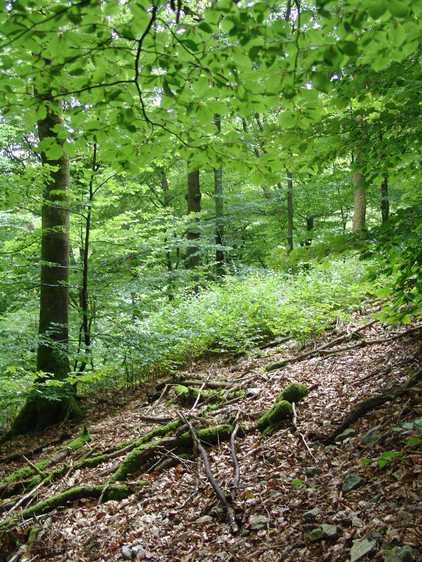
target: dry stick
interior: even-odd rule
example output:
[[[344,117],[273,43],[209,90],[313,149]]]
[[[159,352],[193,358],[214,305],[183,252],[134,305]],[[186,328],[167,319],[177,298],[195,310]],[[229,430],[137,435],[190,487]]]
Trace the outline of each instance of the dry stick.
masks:
[[[206,381],[204,381],[199,390],[195,401],[190,411],[195,410],[200,400],[202,391],[204,390],[206,383]]]
[[[169,384],[165,384],[163,389],[158,399],[152,403],[149,407],[146,408],[145,412],[147,412],[151,410],[153,406],[154,406],[158,405],[167,391]]]
[[[22,457],[25,461],[36,473],[42,477],[46,476],[45,475],[41,470],[24,455],[22,455]]]
[[[48,478],[44,478],[36,487],[32,489],[19,500],[16,504],[12,506],[8,513],[9,514],[15,510],[21,505],[25,502],[25,500],[29,498],[34,495],[39,488],[44,484],[47,479]]]
[[[168,423],[172,421],[172,418],[163,416],[156,416],[140,415],[139,418],[143,421],[157,423]]]
[[[203,461],[206,475],[214,491],[216,496],[222,505],[226,512],[232,533],[238,532],[239,528],[236,522],[234,510],[232,506],[230,505],[224,492],[212,474],[208,455],[205,449],[201,443],[194,428],[188,419],[179,411],[178,415],[182,421],[188,425],[194,443]]]
[[[236,452],[235,441],[237,434],[239,430],[239,424],[237,420],[239,416],[239,410],[236,416],[236,421],[235,426],[230,438],[230,451],[231,455],[234,465],[234,476],[232,488],[233,492],[233,495],[235,495],[239,486],[240,480],[240,467],[237,456]]]
[[[341,348],[338,348],[333,350],[327,349],[336,343],[338,343],[338,338],[322,346],[295,357],[271,364],[265,368],[269,371],[275,370],[283,367],[290,363],[294,363],[303,361],[314,355],[323,354],[324,356],[328,356],[362,347],[384,343],[385,343],[399,339],[414,332],[421,330],[422,325],[418,325],[398,334],[395,334],[387,338],[382,338],[370,340],[363,340],[352,345]],[[350,333],[348,337],[351,337],[360,330],[358,329]],[[372,323],[360,327],[361,330]]]
[[[308,445],[308,444],[302,432],[299,431],[297,423],[297,414],[296,407],[294,402],[292,402],[293,416],[293,425],[295,429],[300,437],[307,451],[316,463],[316,459]]]

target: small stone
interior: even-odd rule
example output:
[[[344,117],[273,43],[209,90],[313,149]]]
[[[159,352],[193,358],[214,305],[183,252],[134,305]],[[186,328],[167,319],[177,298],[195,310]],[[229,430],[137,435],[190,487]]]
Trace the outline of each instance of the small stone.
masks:
[[[304,470],[304,475],[310,477],[318,475],[321,472],[319,468],[315,467],[305,467]]]
[[[377,544],[375,540],[365,538],[360,540],[354,540],[351,550],[351,562],[356,562],[362,558],[367,554],[372,553],[375,549]]]
[[[408,546],[396,546],[386,552],[384,556],[384,562],[414,562],[414,556],[413,549]]]
[[[133,555],[131,546],[125,545],[123,547],[122,545],[121,551],[122,555],[125,560],[132,560]]]
[[[266,515],[262,515],[256,514],[258,515],[251,515],[249,518],[249,522],[250,528],[254,530],[258,530],[266,527],[269,521],[268,517],[264,516]]]
[[[332,539],[336,538],[339,534],[339,529],[336,525],[326,524],[322,524],[318,527],[317,527],[306,534],[307,537],[313,542],[324,539]]]
[[[356,430],[352,428],[348,428],[338,435],[335,440],[338,442],[346,440],[348,438],[352,437],[356,435]]]
[[[251,387],[246,389],[246,396],[251,397],[255,397],[259,395],[261,391],[262,390],[258,387]]]
[[[345,478],[343,482],[342,488],[343,492],[348,492],[354,489],[360,485],[363,481],[361,477],[356,474],[352,473],[349,473]]]
[[[328,538],[332,539],[337,537],[339,533],[339,529],[336,525],[328,524],[322,524],[321,526],[323,533],[323,538]]]
[[[213,518],[212,517],[208,515],[205,515],[195,520],[195,523],[200,525],[209,523],[213,522]]]
[[[372,428],[362,437],[362,443],[370,447],[374,446],[381,438],[381,434],[379,431],[380,426],[379,425]]]
[[[319,508],[316,507],[304,513],[303,517],[305,522],[310,523],[311,523],[317,520],[318,516],[320,515],[320,511]]]

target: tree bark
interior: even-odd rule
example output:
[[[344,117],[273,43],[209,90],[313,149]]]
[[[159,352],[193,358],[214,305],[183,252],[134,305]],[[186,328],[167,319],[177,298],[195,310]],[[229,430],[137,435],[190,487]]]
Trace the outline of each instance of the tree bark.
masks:
[[[352,227],[352,232],[357,234],[364,233],[366,226],[366,183],[364,174],[358,162],[357,162],[352,175],[352,180],[354,191],[354,209]]]
[[[216,214],[215,233],[216,253],[215,257],[216,261],[216,272],[218,276],[224,275],[225,265],[224,238],[224,210],[223,187],[223,172],[222,168],[216,168],[214,171],[214,187],[215,209]],[[214,121],[218,134],[221,130],[221,117],[219,114],[215,114]]]
[[[380,206],[381,210],[382,224],[386,224],[389,219],[389,211],[390,209],[389,200],[388,177],[389,176],[385,175],[381,184],[380,193],[381,191],[381,197]]]
[[[200,264],[200,255],[199,242],[200,236],[199,223],[199,218],[195,217],[189,227],[186,234],[188,242],[187,250],[186,251],[185,264],[188,269],[192,269],[196,267]],[[187,194],[187,210],[188,214],[197,214],[201,212],[201,202],[200,179],[199,170],[188,171]]]
[[[68,348],[68,315],[69,301],[68,286],[69,264],[69,211],[67,199],[67,191],[69,183],[69,162],[65,154],[56,159],[51,159],[45,152],[41,152],[42,165],[48,167],[50,174],[43,194],[42,213],[41,265],[40,294],[39,339],[37,354],[37,370],[46,373],[49,378],[64,379],[69,371]],[[42,388],[42,381],[37,381],[35,390],[29,395],[25,404],[16,419],[10,433],[14,435],[39,430],[58,422],[70,416],[79,416],[81,412],[75,400],[73,388],[65,384],[56,388]],[[63,146],[64,141],[58,135],[57,129],[63,122],[60,112],[49,107],[45,118],[38,122],[39,142],[50,138],[56,145]],[[50,96],[43,96],[44,101]]]
[[[294,216],[293,197],[293,178],[291,172],[287,171],[287,218],[288,222],[287,229],[287,252],[290,253],[293,249],[294,245],[293,234],[294,224],[293,220]]]

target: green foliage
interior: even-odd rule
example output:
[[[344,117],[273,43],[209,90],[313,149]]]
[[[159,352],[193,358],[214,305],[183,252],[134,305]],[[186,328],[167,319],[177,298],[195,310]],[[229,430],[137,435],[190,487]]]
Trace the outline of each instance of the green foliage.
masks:
[[[381,269],[388,277],[388,285],[378,292],[380,296],[389,298],[389,302],[382,312],[382,318],[394,322],[408,323],[415,318],[420,318],[422,313],[422,227],[420,220],[422,210],[421,205],[399,210],[387,225],[373,232],[370,245],[366,255],[370,255],[375,261],[374,278]]]

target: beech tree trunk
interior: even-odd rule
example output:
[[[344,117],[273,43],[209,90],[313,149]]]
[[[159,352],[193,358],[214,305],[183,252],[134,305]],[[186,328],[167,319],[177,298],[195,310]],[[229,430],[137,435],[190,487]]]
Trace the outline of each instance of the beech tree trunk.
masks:
[[[216,272],[218,276],[222,276],[224,274],[225,264],[224,239],[224,210],[223,187],[223,171],[221,167],[217,169],[214,169],[214,187],[215,209],[216,214],[215,233],[216,252],[215,256],[216,262]],[[217,113],[214,117],[214,122],[219,134],[221,130],[221,117]]]
[[[40,290],[39,338],[37,356],[37,370],[42,371],[50,378],[64,379],[69,371],[68,346],[68,310],[69,306],[68,287],[69,263],[69,212],[67,200],[67,190],[69,183],[69,163],[66,154],[57,159],[52,159],[43,151],[41,155],[43,166],[52,167],[43,195],[42,213],[41,267]],[[23,408],[16,419],[11,433],[16,434],[39,430],[52,424],[57,423],[69,416],[81,415],[75,399],[71,385],[65,385],[52,389],[43,389],[40,382],[28,398]],[[63,124],[60,114],[49,109],[45,118],[38,122],[38,133],[40,142],[46,139],[52,139],[56,145],[63,145],[63,141],[59,138],[55,127]]]
[[[287,171],[287,218],[288,222],[287,229],[287,252],[290,253],[293,249],[294,245],[293,234],[294,224],[293,220],[294,216],[293,197],[293,178],[291,172]]]
[[[382,224],[386,224],[389,219],[389,196],[388,181],[388,177],[389,176],[385,175],[381,184],[380,193],[381,191],[381,199],[380,204],[381,210]]]
[[[352,180],[354,191],[354,209],[352,227],[352,232],[357,234],[365,232],[366,222],[366,186],[365,177],[359,166],[356,167],[352,175]]]
[[[199,241],[200,237],[199,220],[196,216],[192,221],[187,231],[186,235],[188,242],[187,250],[186,251],[185,264],[188,269],[192,269],[196,267],[200,264],[200,254]],[[201,212],[201,202],[200,179],[199,170],[195,170],[188,172],[187,191],[187,210],[188,214],[196,214]]]

